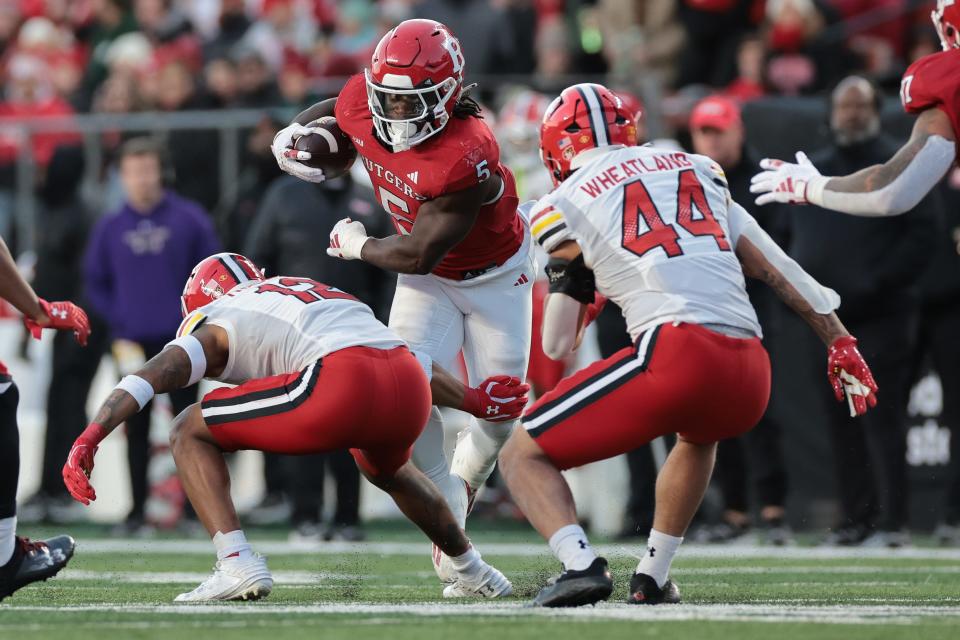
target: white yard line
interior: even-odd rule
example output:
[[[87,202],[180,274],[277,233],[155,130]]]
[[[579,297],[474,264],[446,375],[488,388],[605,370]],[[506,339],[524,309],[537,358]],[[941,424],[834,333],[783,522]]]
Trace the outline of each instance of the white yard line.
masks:
[[[910,548],[897,550],[883,549],[808,547],[716,546],[691,545],[682,547],[680,558],[720,558],[821,560],[832,559],[907,559],[960,561],[960,549]],[[363,554],[392,556],[399,555],[428,555],[430,551],[429,542],[376,542],[354,543],[340,542],[294,543],[279,541],[254,541],[251,542],[256,550],[269,555],[290,555],[313,554],[326,555]],[[80,539],[77,545],[77,552],[85,554],[133,553],[142,554],[213,554],[212,543],[202,540],[138,540],[134,539],[86,540]],[[480,539],[478,546],[486,556],[546,556],[550,553],[546,544],[508,543],[485,543]],[[613,545],[598,545],[599,552],[608,557],[628,557],[638,553],[640,546]]]
[[[239,615],[262,616],[316,615],[370,616],[469,617],[536,617],[581,620],[596,619],[634,621],[676,621],[687,620],[867,624],[911,623],[924,618],[960,618],[960,608],[914,605],[864,605],[806,606],[799,604],[689,605],[645,607],[606,603],[593,607],[564,610],[529,608],[522,603],[485,602],[465,604],[442,604],[430,603],[408,604],[368,604],[322,603],[303,605],[272,605],[268,603],[234,605],[218,604],[193,606],[179,605],[135,605],[109,604],[66,606],[0,606],[0,610],[41,612],[46,616],[95,612],[121,614],[168,614],[182,616]],[[384,619],[384,624],[397,621]]]

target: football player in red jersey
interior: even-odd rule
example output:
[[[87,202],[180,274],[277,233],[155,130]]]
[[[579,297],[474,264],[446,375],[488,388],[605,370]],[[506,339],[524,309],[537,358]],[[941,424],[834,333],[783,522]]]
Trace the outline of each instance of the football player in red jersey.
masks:
[[[0,361],[0,601],[28,584],[50,578],[66,565],[73,553],[75,544],[70,536],[62,535],[43,541],[34,542],[16,535],[16,497],[19,469],[19,437],[16,416],[19,395],[18,390],[4,364]],[[24,323],[36,339],[45,327],[63,330],[73,330],[80,345],[85,345],[90,332],[89,322],[83,310],[70,302],[48,302],[38,297],[20,274],[4,241],[0,237],[0,298],[8,301],[24,315]]]
[[[337,97],[318,103],[297,116],[294,123],[277,134],[272,148],[281,167],[304,180],[322,181],[322,172],[299,163],[308,156],[292,149],[293,138],[306,130],[305,125],[323,116],[334,115],[341,130],[350,136],[372,181],[375,194],[395,224],[397,234],[381,239],[368,237],[362,223],[344,218],[333,229],[328,254],[345,259],[360,259],[399,274],[389,325],[415,350],[425,352],[444,367],[452,368],[461,349],[473,385],[495,372],[523,378],[526,372],[531,328],[531,292],[535,265],[529,231],[517,209],[518,201],[513,173],[501,163],[498,143],[463,86],[464,60],[459,42],[445,25],[429,20],[407,20],[388,32],[376,47],[369,70],[350,78]],[[494,467],[499,450],[511,432],[515,422],[474,419],[460,435],[450,467],[443,454],[443,427],[439,412],[435,410],[414,451],[414,463],[439,486],[463,526],[471,494],[482,485]],[[434,554],[436,568],[442,580],[450,579],[442,556]]]
[[[197,588],[175,598],[180,602],[257,599],[270,594],[274,582],[263,557],[253,552],[242,531],[230,495],[230,479],[223,452],[247,449],[294,455],[349,449],[366,477],[392,497],[403,512],[449,555],[458,579],[443,590],[444,597],[496,597],[509,594],[512,586],[500,572],[483,562],[433,484],[409,463],[411,447],[424,426],[432,401],[482,415],[494,405],[507,417],[517,417],[525,404],[526,385],[508,377],[492,378],[471,390],[420,354],[413,354],[397,336],[375,318],[368,307],[349,294],[306,278],[280,276],[266,279],[247,257],[224,252],[209,257],[196,266],[185,286],[182,298],[184,317],[176,338],[137,372],[122,379],[73,446],[63,470],[64,482],[73,497],[86,505],[97,497],[89,480],[99,443],[117,426],[141,410],[157,394],[188,386],[205,377],[237,385],[213,390],[177,417],[170,443],[181,480],[198,515],[211,536],[219,558],[214,573]]]
[[[919,114],[908,142],[886,163],[869,167],[848,176],[836,177],[822,176],[802,151],[796,154],[797,164],[766,158],[759,164],[764,171],[753,176],[751,191],[759,196],[755,202],[761,205],[773,202],[814,205],[857,216],[878,217],[902,214],[912,209],[943,177],[957,158],[957,143],[960,138],[960,4],[955,0],[939,0],[932,16],[944,51],[920,58],[907,69],[901,84],[901,100],[906,112]]]

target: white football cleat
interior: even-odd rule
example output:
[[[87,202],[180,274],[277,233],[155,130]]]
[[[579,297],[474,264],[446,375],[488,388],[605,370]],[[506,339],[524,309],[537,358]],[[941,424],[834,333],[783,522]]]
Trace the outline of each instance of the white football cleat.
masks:
[[[499,570],[486,563],[481,563],[479,569],[468,573],[458,573],[456,581],[443,589],[443,598],[496,598],[512,595],[512,584]]]
[[[272,576],[266,564],[266,560],[261,554],[254,554],[246,559],[229,558],[216,563],[213,574],[192,591],[178,595],[173,602],[200,602],[238,600],[258,600],[266,597],[271,593],[273,584]]]

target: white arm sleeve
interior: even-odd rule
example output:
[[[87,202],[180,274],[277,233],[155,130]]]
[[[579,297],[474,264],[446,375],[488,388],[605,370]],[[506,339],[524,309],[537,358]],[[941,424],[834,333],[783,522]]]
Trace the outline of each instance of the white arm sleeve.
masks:
[[[826,315],[840,307],[840,297],[835,291],[820,284],[806,272],[776,244],[757,222],[741,205],[731,201],[728,211],[731,236],[735,247],[741,238],[747,238],[783,276],[811,306],[817,314]]]
[[[546,297],[542,329],[542,347],[545,354],[553,360],[561,360],[575,350],[579,329],[578,322],[582,304],[565,294],[555,293]]]
[[[864,217],[883,217],[903,214],[914,208],[943,177],[952,165],[956,157],[955,143],[940,136],[931,136],[903,171],[888,185],[880,189],[864,193],[851,193],[831,191],[825,187],[831,178],[823,177],[810,183],[807,193],[807,199],[812,204],[836,211]]]

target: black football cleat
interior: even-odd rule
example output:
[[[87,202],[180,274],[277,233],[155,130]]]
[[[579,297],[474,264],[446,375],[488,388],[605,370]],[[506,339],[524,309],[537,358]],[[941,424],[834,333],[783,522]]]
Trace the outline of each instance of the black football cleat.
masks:
[[[596,558],[587,569],[578,571],[572,570],[564,570],[558,577],[541,589],[533,601],[533,606],[554,607],[573,607],[596,603],[609,597],[613,590],[613,580],[608,568],[608,562],[603,558]]]
[[[69,561],[75,551],[75,540],[66,534],[41,541],[30,541],[29,539],[17,536],[13,555],[8,563],[0,567],[0,601],[27,585],[39,581],[44,581],[56,575]]]
[[[680,592],[675,583],[668,579],[662,587],[658,587],[655,580],[651,576],[635,572],[631,579],[630,588],[630,594],[627,599],[627,604],[645,604],[649,605],[666,604],[679,604],[681,600]]]

